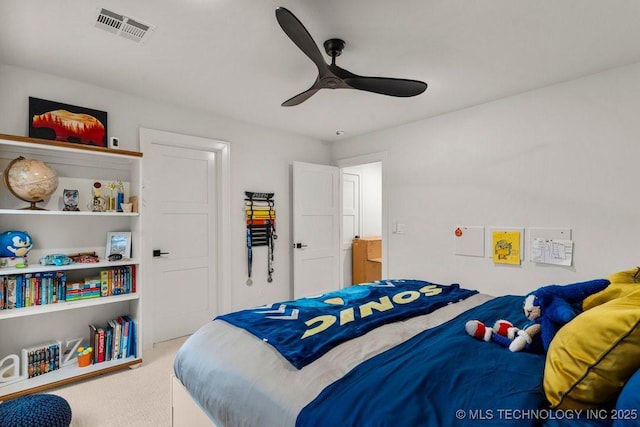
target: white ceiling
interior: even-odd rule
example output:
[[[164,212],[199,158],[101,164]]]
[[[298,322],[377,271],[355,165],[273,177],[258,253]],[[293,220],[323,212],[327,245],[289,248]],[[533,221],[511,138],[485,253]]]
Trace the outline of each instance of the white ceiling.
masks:
[[[37,70],[257,124],[331,141],[417,120],[627,64],[640,61],[640,0],[281,0],[4,0],[0,0],[0,62]],[[297,107],[281,107],[280,103],[310,87],[318,73],[314,65],[285,35],[274,17],[277,6],[286,7],[301,20],[323,52],[322,41],[335,37],[346,40],[346,48],[336,63],[354,74],[423,80],[429,84],[427,91],[414,98],[396,98],[355,90],[322,90]],[[96,28],[93,24],[101,7],[155,26],[155,30],[144,44],[136,43]],[[346,131],[342,138],[336,135],[337,129]]]

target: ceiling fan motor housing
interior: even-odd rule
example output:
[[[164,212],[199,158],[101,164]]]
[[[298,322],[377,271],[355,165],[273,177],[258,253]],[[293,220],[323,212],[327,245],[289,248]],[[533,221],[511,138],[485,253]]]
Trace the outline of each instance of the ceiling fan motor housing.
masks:
[[[329,39],[324,42],[324,47],[327,54],[333,58],[340,56],[345,46],[345,42],[341,39],[333,38],[334,39]]]

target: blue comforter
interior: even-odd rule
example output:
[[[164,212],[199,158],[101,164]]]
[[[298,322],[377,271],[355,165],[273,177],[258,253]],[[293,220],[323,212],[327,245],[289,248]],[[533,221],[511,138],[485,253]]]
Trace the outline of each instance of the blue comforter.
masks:
[[[300,412],[296,425],[301,427],[324,426],[377,426],[402,427],[431,426],[538,426],[548,413],[543,410],[547,405],[541,385],[544,365],[544,355],[522,352],[514,353],[492,342],[485,342],[471,337],[465,332],[464,325],[469,320],[477,319],[491,325],[498,319],[522,320],[522,296],[503,296],[489,301],[440,326],[430,329],[395,347],[360,364],[346,375],[326,388]]]
[[[216,318],[245,329],[275,348],[298,369],[314,361],[341,342],[360,336],[381,325],[428,313],[446,305],[465,299],[478,292],[474,290],[461,289],[457,284],[443,285],[417,280],[388,280],[350,287],[316,297],[299,299],[222,315]]]

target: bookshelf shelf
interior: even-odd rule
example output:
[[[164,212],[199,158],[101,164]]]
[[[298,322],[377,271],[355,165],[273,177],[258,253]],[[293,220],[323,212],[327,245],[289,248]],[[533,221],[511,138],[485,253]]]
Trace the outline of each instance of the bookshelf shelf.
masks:
[[[116,149],[109,149],[101,147],[58,141],[4,134],[0,134],[0,139],[11,143],[11,146],[21,148],[25,150],[32,150],[36,149],[40,146],[49,151],[54,151],[71,152],[77,155],[83,154],[90,156],[100,156],[121,158],[122,157],[142,157],[142,153],[132,151]]]
[[[88,307],[139,299],[138,293],[131,293],[129,294],[115,295],[103,297],[99,297],[73,301],[50,304],[0,311],[0,320],[27,316],[31,316],[69,310],[75,310]],[[0,382],[0,387],[2,386]]]
[[[0,184],[0,232],[11,230],[25,231],[32,237],[33,245],[27,257],[30,266],[22,268],[0,268],[0,280],[12,276],[64,271],[69,283],[87,282],[106,270],[133,271],[127,277],[135,287],[124,289],[128,293],[8,309],[0,309],[0,359],[20,357],[20,368],[12,368],[9,363],[1,366],[5,377],[0,379],[0,401],[56,387],[95,376],[138,365],[142,362],[142,347],[139,332],[134,333],[136,354],[126,358],[106,361],[81,368],[73,363],[42,375],[13,382],[9,381],[13,375],[24,376],[22,351],[47,342],[66,342],[82,339],[81,346],[90,346],[89,324],[106,329],[111,319],[127,316],[134,322],[136,332],[142,329],[142,310],[141,255],[138,251],[141,246],[142,224],[140,213],[106,212],[91,212],[83,200],[92,196],[91,190],[94,182],[109,183],[119,181],[125,183],[125,195],[141,197],[141,169],[142,153],[10,135],[0,134],[0,172],[4,171],[11,161],[20,156],[41,160],[57,171],[59,179],[58,190],[41,206],[49,210],[32,210],[20,209],[28,204],[16,198],[4,184]],[[108,262],[105,252],[107,233],[130,230],[132,258]],[[76,263],[60,266],[39,264],[38,260],[44,255],[60,253],[68,254],[95,252],[101,259],[96,263]],[[64,189],[78,189],[80,196],[79,212],[62,211],[62,194]],[[61,357],[69,349],[65,343],[60,350]]]
[[[129,265],[136,265],[140,264],[140,260],[136,259],[124,259],[117,261],[109,261],[105,260],[95,263],[75,263],[61,266],[49,265],[44,266],[37,264],[22,268],[0,268],[0,275],[9,275],[40,272],[55,271],[60,271],[81,270],[107,268]]]
[[[138,217],[140,213],[105,212],[100,212],[80,211],[76,212],[64,211],[35,210],[6,209],[0,209],[0,215],[33,215],[56,216],[72,216],[107,217]]]
[[[73,382],[82,380],[123,369],[130,367],[135,367],[142,363],[142,358],[130,357],[123,359],[118,359],[91,365],[82,368],[74,364],[62,367],[58,370],[50,372],[46,374],[31,378],[18,381],[7,385],[0,388],[0,401],[7,400],[17,397],[50,389],[50,388],[62,386]]]

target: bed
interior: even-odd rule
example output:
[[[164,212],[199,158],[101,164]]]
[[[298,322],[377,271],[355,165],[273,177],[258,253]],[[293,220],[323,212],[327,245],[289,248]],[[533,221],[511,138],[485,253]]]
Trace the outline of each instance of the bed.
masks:
[[[546,426],[607,426],[638,425],[640,416],[640,373],[640,293],[637,285],[640,268],[619,273],[606,290],[585,300],[585,311],[558,332],[547,354],[512,352],[498,345],[473,338],[465,332],[465,323],[473,318],[489,323],[499,319],[522,319],[522,295],[491,296],[454,285],[441,285],[415,280],[382,281],[349,288],[328,294],[230,313],[205,324],[185,342],[176,355],[172,385],[173,425],[232,427],[270,426]],[[278,329],[284,324],[298,324],[294,333]],[[587,341],[574,339],[589,333]]]

